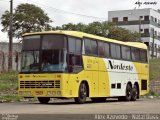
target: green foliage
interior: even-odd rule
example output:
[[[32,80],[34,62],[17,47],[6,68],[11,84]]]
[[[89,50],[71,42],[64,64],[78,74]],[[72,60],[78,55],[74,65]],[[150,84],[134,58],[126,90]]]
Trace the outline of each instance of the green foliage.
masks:
[[[61,27],[59,26],[55,28],[52,29],[57,30],[67,30],[80,31],[96,35],[104,37],[106,37],[122,41],[138,41],[140,36],[139,33],[135,32],[132,32],[124,28],[118,27],[114,24],[106,21],[102,22],[94,22],[90,23],[87,25],[81,23],[75,24],[70,23],[62,25]]]
[[[10,72],[0,73],[0,91],[2,92],[3,91],[7,93],[7,92],[17,90],[18,86],[17,88],[18,84],[17,75],[17,72],[12,72],[14,71]]]
[[[160,59],[151,59],[150,62],[150,74],[149,77],[150,75],[150,80],[160,80]]]
[[[110,38],[122,41],[130,41],[134,42],[139,40],[139,33],[135,32],[132,32],[124,28],[114,26],[110,28],[109,31],[110,31],[109,34],[109,38]]]
[[[37,32],[45,30],[49,30],[51,29],[51,25],[50,27],[49,23],[52,22],[45,12],[40,8],[32,4],[25,3],[27,4],[22,4],[18,5],[15,9],[15,12],[13,14],[13,35],[18,38],[20,38],[22,34],[26,33],[27,32]],[[6,12],[2,15],[1,20],[2,21],[1,23],[3,27],[2,31],[7,32],[9,31],[9,25],[10,15],[9,11],[4,11]]]
[[[0,96],[0,101],[3,102],[8,102],[15,101],[19,101],[23,98],[16,95],[2,95],[4,96]]]
[[[160,96],[160,94],[157,94],[157,93],[153,91],[148,91],[150,92],[145,95],[146,96]]]

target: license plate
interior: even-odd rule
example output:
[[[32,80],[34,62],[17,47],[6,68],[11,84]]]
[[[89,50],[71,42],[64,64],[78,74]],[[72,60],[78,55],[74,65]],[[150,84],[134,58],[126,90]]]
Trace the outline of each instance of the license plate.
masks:
[[[36,95],[43,95],[43,91],[35,91]]]

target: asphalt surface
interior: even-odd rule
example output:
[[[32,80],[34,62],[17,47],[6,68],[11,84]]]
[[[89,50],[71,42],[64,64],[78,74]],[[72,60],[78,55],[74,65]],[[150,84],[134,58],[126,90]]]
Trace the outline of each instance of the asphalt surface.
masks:
[[[93,103],[89,100],[84,104],[75,104],[73,99],[66,100],[57,100],[49,102],[49,104],[41,104],[38,102],[27,102],[7,103],[0,103],[0,114],[160,114],[160,98],[155,98],[151,99],[147,98],[142,98],[134,102],[120,102],[116,99],[107,99],[106,102],[100,103]]]

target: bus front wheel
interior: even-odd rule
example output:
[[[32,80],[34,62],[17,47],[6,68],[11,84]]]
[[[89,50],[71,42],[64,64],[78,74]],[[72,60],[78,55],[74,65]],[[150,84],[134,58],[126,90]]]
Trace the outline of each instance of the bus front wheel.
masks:
[[[38,101],[42,104],[47,104],[50,100],[50,98],[48,97],[38,97]]]
[[[74,98],[76,103],[81,104],[85,103],[86,102],[87,94],[87,87],[85,83],[81,83],[79,88],[78,97],[76,98]]]

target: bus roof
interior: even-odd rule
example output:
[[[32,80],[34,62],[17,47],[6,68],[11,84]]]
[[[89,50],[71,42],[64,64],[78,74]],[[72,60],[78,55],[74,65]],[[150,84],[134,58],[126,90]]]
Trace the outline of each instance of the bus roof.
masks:
[[[144,43],[136,42],[123,42],[121,41],[108,38],[102,37],[99,36],[86,33],[77,31],[72,31],[62,30],[58,30],[56,31],[49,31],[39,32],[27,33],[22,36],[24,36],[42,34],[60,34],[72,36],[81,38],[86,37],[100,40],[109,42],[114,43],[120,44],[123,45],[131,46],[139,48],[147,49],[147,47]]]

